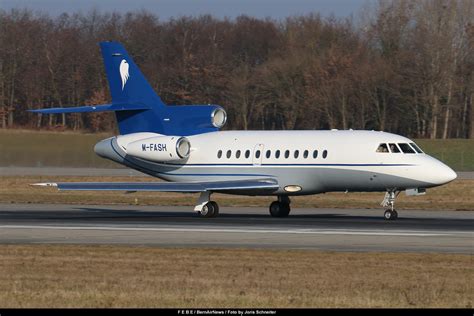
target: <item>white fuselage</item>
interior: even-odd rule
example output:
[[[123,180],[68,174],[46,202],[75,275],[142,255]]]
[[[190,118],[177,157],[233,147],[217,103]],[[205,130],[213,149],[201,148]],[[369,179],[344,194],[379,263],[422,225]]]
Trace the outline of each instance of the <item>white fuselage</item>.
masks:
[[[343,130],[345,131],[223,131],[201,134],[187,137],[191,145],[189,158],[168,162],[151,161],[134,157],[127,153],[127,144],[141,140],[145,140],[158,134],[139,133],[116,137],[102,141],[95,147],[98,154],[130,167],[163,179],[174,182],[235,180],[267,177],[277,179],[280,189],[273,194],[297,195],[319,193],[333,191],[384,191],[392,189],[428,188],[446,183],[456,178],[454,171],[443,163],[423,153],[377,152],[380,144],[409,144],[414,142],[402,136],[384,132]]]

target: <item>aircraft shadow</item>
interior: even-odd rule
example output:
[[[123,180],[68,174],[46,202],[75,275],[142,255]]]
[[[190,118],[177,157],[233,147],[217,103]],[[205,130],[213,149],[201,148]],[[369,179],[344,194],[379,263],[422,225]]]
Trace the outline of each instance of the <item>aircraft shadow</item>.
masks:
[[[147,211],[132,209],[134,208],[117,210],[81,207],[75,209],[88,213],[94,214],[93,218],[114,218],[118,219],[123,218],[131,219],[132,218],[148,219],[171,218],[177,218],[198,219],[201,221],[211,222],[216,221],[221,222],[231,220],[246,220],[250,219],[265,220],[274,223],[288,223],[312,219],[317,220],[330,220],[353,221],[379,221],[384,222],[382,215],[366,216],[368,215],[336,214],[327,213],[321,214],[303,214],[291,215],[285,218],[273,218],[265,212],[261,214],[238,214],[220,213],[218,217],[206,219],[202,218],[196,213],[192,211]],[[399,218],[399,220],[405,220],[407,219]]]

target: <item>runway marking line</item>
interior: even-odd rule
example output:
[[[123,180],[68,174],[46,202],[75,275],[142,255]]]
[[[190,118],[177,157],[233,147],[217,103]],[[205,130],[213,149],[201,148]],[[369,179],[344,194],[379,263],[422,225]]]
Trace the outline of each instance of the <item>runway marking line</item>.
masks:
[[[163,232],[170,232],[225,233],[251,233],[274,234],[302,234],[325,235],[356,235],[379,236],[404,236],[425,237],[444,236],[464,234],[473,234],[473,232],[441,232],[415,231],[391,231],[375,230],[371,231],[357,230],[330,230],[292,229],[286,230],[264,229],[233,229],[211,228],[163,228],[141,227],[127,227],[105,226],[46,226],[24,225],[0,225],[0,229],[38,229],[61,230],[95,230],[118,231],[140,231]]]

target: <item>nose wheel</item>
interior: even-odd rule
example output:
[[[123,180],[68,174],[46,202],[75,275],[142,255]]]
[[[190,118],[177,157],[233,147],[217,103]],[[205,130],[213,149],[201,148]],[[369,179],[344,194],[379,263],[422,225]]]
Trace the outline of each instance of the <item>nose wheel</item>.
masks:
[[[393,210],[389,209],[385,211],[384,215],[384,219],[389,220],[394,220],[398,218],[398,214],[396,210]]]
[[[395,189],[391,189],[386,192],[384,199],[381,204],[384,208],[385,207],[389,206],[390,208],[385,211],[384,214],[384,219],[387,220],[394,220],[398,218],[398,214],[396,210],[394,208],[395,199],[401,191],[396,191]]]

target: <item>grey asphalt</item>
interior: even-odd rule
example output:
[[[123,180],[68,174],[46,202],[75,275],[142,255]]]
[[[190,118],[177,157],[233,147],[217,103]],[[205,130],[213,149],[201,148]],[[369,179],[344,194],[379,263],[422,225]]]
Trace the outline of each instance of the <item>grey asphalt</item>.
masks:
[[[201,218],[188,207],[148,206],[104,206],[17,204],[0,204],[0,244],[32,244],[43,243],[144,245],[166,247],[218,247],[303,249],[365,252],[369,251],[400,252],[435,252],[472,254],[474,249],[474,212],[464,211],[421,211],[399,210],[399,219],[395,221],[385,221],[382,217],[382,210],[350,209],[294,209],[288,218],[271,218],[265,208],[246,207],[242,208],[222,208],[219,217],[210,219]]]
[[[146,175],[133,169],[123,168],[84,168],[62,167],[18,167],[12,166],[8,167],[0,167],[0,176],[76,176],[143,176]],[[470,180],[474,179],[474,171],[467,171],[463,172],[457,172],[458,176],[458,179],[465,180]]]

